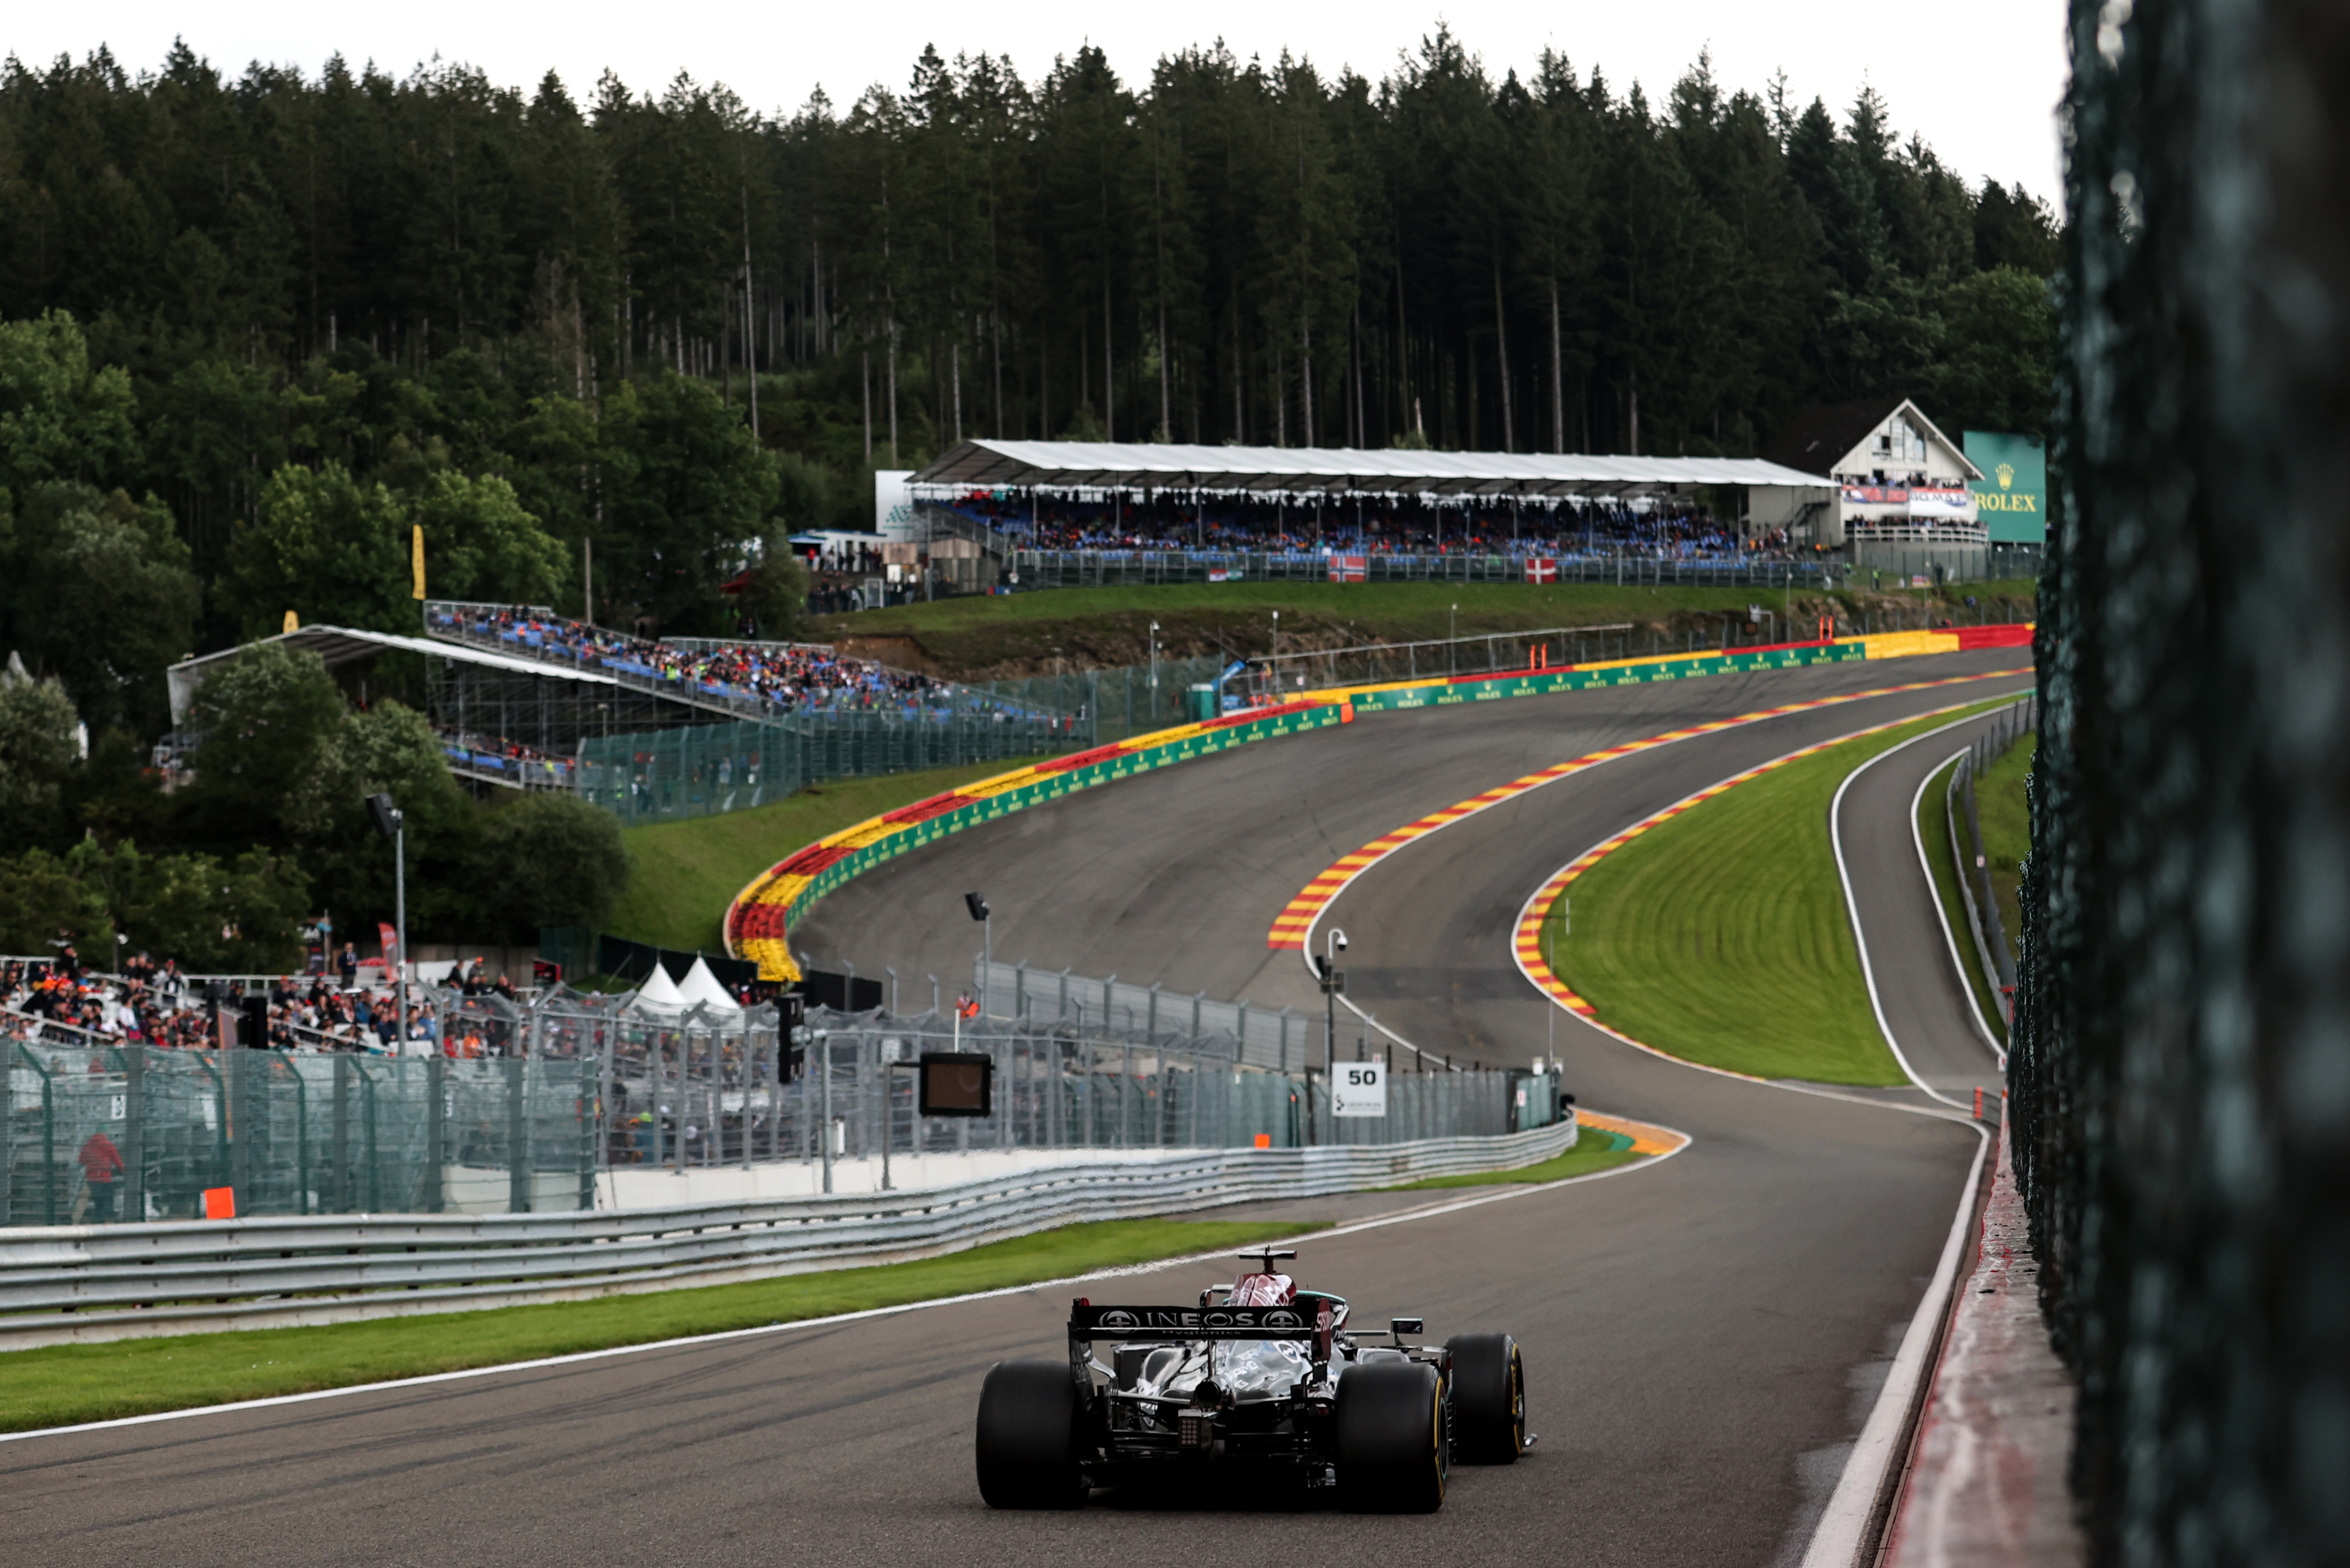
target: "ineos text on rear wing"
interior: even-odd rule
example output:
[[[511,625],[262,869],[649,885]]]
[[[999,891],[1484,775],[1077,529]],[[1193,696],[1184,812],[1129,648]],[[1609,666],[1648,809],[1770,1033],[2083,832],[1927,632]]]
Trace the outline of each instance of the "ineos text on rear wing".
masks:
[[[1273,1307],[1097,1306],[1081,1304],[1073,1307],[1068,1329],[1072,1339],[1166,1336],[1170,1338],[1228,1340],[1314,1340],[1330,1334],[1330,1314],[1326,1302],[1313,1308]]]

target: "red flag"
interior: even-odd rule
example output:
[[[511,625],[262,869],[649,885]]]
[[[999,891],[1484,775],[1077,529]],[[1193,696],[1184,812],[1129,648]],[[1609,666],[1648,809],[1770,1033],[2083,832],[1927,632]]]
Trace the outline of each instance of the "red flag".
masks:
[[[1333,556],[1329,557],[1328,580],[1332,582],[1361,582],[1367,580],[1367,556],[1355,555],[1351,556]]]
[[[385,965],[395,968],[400,962],[397,934],[394,927],[390,924],[380,923],[379,929],[381,950]]]
[[[1529,557],[1524,562],[1525,580],[1530,583],[1541,584],[1556,582],[1558,577],[1558,563],[1555,558],[1541,557]]]

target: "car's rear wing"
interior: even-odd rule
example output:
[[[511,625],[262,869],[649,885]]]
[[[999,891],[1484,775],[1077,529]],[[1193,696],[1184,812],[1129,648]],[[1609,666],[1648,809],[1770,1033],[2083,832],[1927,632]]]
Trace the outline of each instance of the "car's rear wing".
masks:
[[[1095,1306],[1081,1299],[1073,1308],[1068,1330],[1073,1338],[1148,1338],[1239,1340],[1311,1340],[1330,1332],[1331,1314],[1326,1301],[1314,1305],[1256,1307],[1147,1305],[1130,1306]]]

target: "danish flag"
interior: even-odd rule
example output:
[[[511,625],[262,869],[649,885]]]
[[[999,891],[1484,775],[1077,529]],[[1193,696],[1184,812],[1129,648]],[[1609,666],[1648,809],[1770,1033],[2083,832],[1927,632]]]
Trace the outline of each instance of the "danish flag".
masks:
[[[1533,557],[1525,560],[1525,579],[1530,583],[1541,584],[1557,582],[1558,564],[1556,558],[1542,557]]]

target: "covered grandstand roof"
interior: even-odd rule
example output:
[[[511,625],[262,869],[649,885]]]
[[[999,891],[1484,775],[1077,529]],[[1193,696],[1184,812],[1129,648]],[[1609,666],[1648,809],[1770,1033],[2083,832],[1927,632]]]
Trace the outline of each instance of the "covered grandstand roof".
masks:
[[[1247,491],[1596,497],[1658,493],[1716,485],[1828,487],[1830,479],[1756,459],[1257,447],[989,440],[962,441],[912,475],[911,485],[951,489],[1021,488],[1069,489],[1149,487],[1229,492]]]
[[[620,684],[611,675],[508,655],[462,644],[382,632],[317,625],[172,664],[166,672],[173,723],[182,722],[197,687],[210,675],[259,642],[281,643],[316,652],[329,668],[393,649],[432,654],[534,676],[612,686]]]

